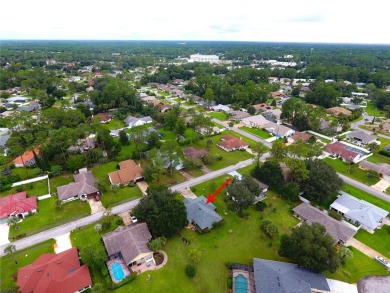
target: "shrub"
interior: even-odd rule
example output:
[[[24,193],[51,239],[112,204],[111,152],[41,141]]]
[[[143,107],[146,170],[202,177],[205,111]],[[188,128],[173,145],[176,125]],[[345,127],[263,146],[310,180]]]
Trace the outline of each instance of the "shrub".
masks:
[[[104,222],[102,224],[102,231],[106,231],[107,230],[111,227],[111,223],[108,221]]]
[[[190,265],[186,265],[185,270],[186,275],[191,278],[193,278],[196,274],[196,270],[194,266],[189,264]]]
[[[232,262],[228,262],[225,264],[228,269],[231,270],[232,268],[234,263]]]
[[[130,276],[132,280],[136,279],[138,275],[139,274],[135,271],[133,271]]]
[[[227,279],[227,285],[229,289],[231,289],[233,285],[233,281],[232,277],[229,276]]]
[[[342,219],[342,215],[337,212],[333,210],[329,210],[328,213],[329,216],[339,221],[343,220]]]
[[[261,201],[260,201],[255,204],[256,210],[261,211],[263,211],[266,207],[267,209],[267,204],[265,202]]]
[[[129,187],[134,187],[137,185],[133,182],[131,182],[126,185]]]
[[[23,186],[21,185],[17,185],[19,186],[15,186],[17,187],[15,188],[17,192],[19,192],[23,191]]]
[[[390,157],[390,152],[383,149],[378,152],[378,153],[382,155]]]
[[[123,222],[122,218],[117,218],[119,219],[115,219],[117,220],[115,221],[117,225],[122,225],[123,223]]]

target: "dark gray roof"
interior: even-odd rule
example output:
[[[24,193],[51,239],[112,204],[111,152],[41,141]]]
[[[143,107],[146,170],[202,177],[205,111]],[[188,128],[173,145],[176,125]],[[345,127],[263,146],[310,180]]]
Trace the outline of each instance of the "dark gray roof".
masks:
[[[98,192],[98,189],[94,185],[95,179],[91,171],[79,173],[74,175],[75,182],[65,185],[57,187],[57,193],[60,200],[66,200],[72,197],[79,196],[84,194],[89,195]]]
[[[337,242],[340,240],[344,242],[344,243],[348,240],[353,237],[353,236],[357,231],[349,227],[344,223],[333,218],[322,212],[316,208],[304,202],[299,205],[292,210],[299,215],[299,217],[305,220],[310,224],[314,222],[320,223],[321,225],[325,226],[327,233]]]
[[[331,291],[324,275],[315,272],[309,269],[303,268],[295,264],[275,261],[254,258],[254,270],[256,293],[311,293],[313,289],[324,291]]]
[[[346,136],[350,138],[358,139],[364,142],[369,142],[374,141],[376,140],[376,136],[368,134],[368,133],[358,130],[357,131],[353,131],[347,134]]]
[[[120,252],[127,265],[128,265],[136,258],[141,254],[150,253],[151,251],[147,245],[152,237],[146,223],[141,222],[124,227],[120,226],[112,232],[109,233],[102,236],[102,238],[108,254],[110,256]]]
[[[6,144],[11,135],[9,134],[5,135],[0,136],[0,148],[5,148],[6,146]]]
[[[215,212],[216,207],[212,203],[206,204],[206,198],[203,196],[201,196],[193,199],[187,198],[183,201],[185,205],[187,212],[187,218],[189,222],[193,222],[202,230],[207,228],[211,229],[214,222],[220,222],[222,219],[220,215]]]

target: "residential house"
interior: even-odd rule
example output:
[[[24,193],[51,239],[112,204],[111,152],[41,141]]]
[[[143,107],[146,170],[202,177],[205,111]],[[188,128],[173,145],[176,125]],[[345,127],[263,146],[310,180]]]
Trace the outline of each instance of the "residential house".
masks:
[[[11,135],[12,134],[4,134],[6,135],[1,135],[0,138],[0,153],[1,153],[7,149],[7,148],[6,144],[9,139]]]
[[[276,292],[281,293],[294,293],[298,292],[302,293],[323,292],[331,292],[328,282],[325,276],[310,269],[305,268],[293,263],[289,263],[263,259],[254,258],[253,263],[253,270],[255,290],[249,292],[264,293],[272,293]],[[235,277],[233,269],[233,282],[237,282],[237,277],[241,272],[239,271]]]
[[[103,73],[99,71],[97,71],[93,73],[93,76],[96,77],[102,77],[103,75]]]
[[[187,147],[182,150],[184,157],[188,158],[189,159],[200,159],[205,156],[209,152],[205,149],[199,149],[201,150],[194,148],[196,147]]]
[[[211,110],[219,112],[230,112],[232,110],[229,106],[220,104],[216,105],[218,106],[213,106],[212,105]]]
[[[341,214],[349,221],[356,225],[360,226],[369,232],[373,233],[382,223],[383,219],[385,219],[389,213],[389,212],[367,202],[363,200],[354,197],[344,192],[340,191],[338,192],[341,194],[329,207]]]
[[[382,129],[388,132],[390,132],[390,122],[386,122],[382,124]]]
[[[384,147],[384,150],[390,152],[390,145],[388,145]]]
[[[67,293],[82,292],[92,286],[92,280],[87,265],[81,265],[76,246],[58,254],[52,253],[47,253],[40,256],[31,264],[18,270],[17,279],[17,285],[21,293],[43,293],[50,292]]]
[[[214,125],[211,129],[206,127],[197,127],[195,131],[201,134],[202,135],[209,135],[207,134],[213,135],[217,134],[221,132],[221,129],[215,126]]]
[[[208,230],[212,228],[214,223],[217,223],[223,220],[222,219],[221,216],[215,212],[216,208],[212,203],[206,204],[207,199],[203,196],[193,198],[186,198],[183,202],[185,206],[187,213],[187,218],[189,222],[197,226],[201,230]]]
[[[276,92],[272,92],[271,95],[272,98],[282,98],[282,99],[286,97],[287,96],[283,93],[278,91]]]
[[[78,174],[73,175],[75,182],[69,183],[69,184],[57,187],[58,198],[64,202],[67,202],[79,199],[82,200],[86,200],[90,196],[94,196],[99,194],[98,190],[95,186],[95,179],[91,171],[86,171],[86,169],[80,169]]]
[[[139,264],[145,263],[148,264],[152,262],[155,263],[153,256],[153,252],[148,248],[148,244],[152,237],[146,223],[142,222],[138,222],[128,226],[120,226],[113,231],[102,236],[102,237],[109,259],[122,259],[128,268],[135,267]]]
[[[255,199],[254,203],[258,203],[257,202],[262,200],[266,198],[266,195],[268,191],[269,186],[260,181],[256,179],[253,180],[257,183],[261,190],[261,193],[255,197]]]
[[[103,124],[109,123],[112,119],[113,117],[114,116],[106,113],[97,113],[99,114],[95,115],[94,119],[99,120],[97,121],[101,121],[99,122]]]
[[[380,163],[376,164],[368,161],[366,160],[364,160],[359,163],[359,168],[363,169],[364,170],[371,170],[376,172],[384,179],[390,181],[390,165],[386,163]]]
[[[24,111],[31,112],[39,109],[40,107],[40,105],[38,104],[31,104],[29,105],[24,106],[20,106],[15,110],[18,111]]]
[[[346,137],[352,140],[354,140],[364,145],[372,143],[377,142],[376,137],[376,136],[369,134],[363,131],[357,130],[356,131],[352,131],[346,134]]]
[[[146,97],[141,97],[141,100],[146,103],[152,103],[156,101],[160,101],[154,96],[144,96]]]
[[[30,99],[31,98],[27,98],[22,96],[14,96],[16,97],[11,97],[7,99],[8,103],[21,105],[28,102]]]
[[[142,180],[143,178],[142,173],[143,175],[143,170],[141,166],[137,164],[136,164],[134,160],[126,160],[121,162],[120,161],[119,166],[120,170],[115,171],[108,174],[109,179],[111,183],[111,185],[119,185],[123,184],[125,185],[131,182],[136,182]]]
[[[290,181],[291,180],[291,176],[292,176],[290,168],[283,162],[279,162],[279,166],[282,172],[283,178],[283,180],[285,183]]]
[[[146,124],[154,122],[150,116],[143,117],[141,118],[137,118],[132,116],[127,116],[124,120],[124,121],[128,127],[129,128],[130,128],[143,125]]]
[[[278,138],[283,138],[288,137],[294,134],[295,132],[296,131],[292,129],[283,125],[272,122],[270,122],[264,126],[264,129],[271,133]]]
[[[174,96],[181,98],[185,96],[185,95],[184,91],[183,91],[179,89],[176,88],[172,90],[171,89],[170,93],[173,97]]]
[[[311,134],[304,132],[297,132],[288,138],[288,142],[289,142],[293,143],[299,141],[297,140],[301,140],[305,143],[307,143],[313,136]]]
[[[122,130],[110,130],[110,136],[115,137],[119,137],[119,132]]]
[[[92,149],[96,147],[96,142],[92,137],[88,137],[84,139],[78,139],[76,144],[71,146],[67,149],[68,152],[77,153],[82,153],[86,152],[90,149]]]
[[[263,103],[259,104],[253,105],[254,109],[255,107],[256,113],[260,113],[265,112],[272,109],[272,107],[267,105],[268,104]]]
[[[282,123],[281,117],[282,111],[279,109],[275,109],[271,110],[267,110],[267,111],[263,113],[264,117],[268,120],[275,123],[280,124]]]
[[[0,197],[0,220],[14,216],[20,219],[24,218],[30,214],[37,212],[37,196],[27,197],[26,191],[21,192],[2,197]]]
[[[36,148],[32,151],[27,151],[22,155],[14,159],[13,162],[16,168],[17,167],[29,167],[35,165],[36,161],[35,159],[35,155],[38,156],[40,152],[39,153],[39,149]]]
[[[230,113],[231,117],[228,119],[231,121],[243,120],[244,119],[251,116],[249,115],[251,114],[246,113],[248,112],[240,111],[231,111]]]
[[[169,110],[172,109],[172,105],[168,104],[162,104],[164,105],[159,105],[159,110],[161,113],[165,113]]]
[[[249,144],[242,140],[232,135],[225,135],[221,137],[221,140],[217,145],[224,150],[228,152],[236,150],[243,150],[249,147]]]
[[[245,126],[252,128],[262,128],[269,123],[269,119],[268,121],[263,115],[259,114],[260,115],[251,116],[243,119],[242,122]]]
[[[304,202],[299,205],[293,209],[294,215],[304,222],[311,224],[315,222],[320,224],[324,226],[328,234],[333,238],[336,243],[344,244],[356,234],[357,230],[358,229],[354,229],[346,223],[337,220],[327,215],[326,212],[321,211],[318,209],[305,202]]]
[[[341,132],[342,130],[342,126],[338,124],[333,126],[331,126],[332,121],[326,120],[321,120],[319,128],[320,131],[325,131],[332,130],[334,132]]]
[[[352,113],[352,112],[342,107],[331,107],[333,108],[329,108],[328,107],[327,112],[334,117],[338,117],[340,115],[338,114],[343,114],[347,116],[351,115]]]
[[[349,163],[351,162],[356,163],[360,160],[361,156],[361,154],[354,151],[350,148],[348,149],[346,145],[340,142],[332,142],[334,143],[327,144],[325,148],[325,152],[330,155],[335,157],[340,158],[345,162]]]

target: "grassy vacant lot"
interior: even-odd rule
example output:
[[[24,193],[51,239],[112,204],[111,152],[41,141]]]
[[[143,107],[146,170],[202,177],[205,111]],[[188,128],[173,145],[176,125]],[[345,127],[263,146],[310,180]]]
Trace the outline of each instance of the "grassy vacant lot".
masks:
[[[221,121],[225,121],[227,120],[227,116],[226,113],[222,112],[207,112],[207,115],[217,119]]]
[[[16,287],[16,282],[14,278],[16,276],[18,269],[26,266],[30,264],[37,258],[41,255],[45,253],[53,253],[52,245],[56,242],[52,239],[20,251],[15,252],[15,257],[17,261],[16,265],[12,257],[13,256],[4,256],[0,258],[0,279],[1,277],[0,286],[0,290],[2,291],[8,288],[12,288]]]
[[[374,234],[369,233],[363,229],[359,229],[358,233],[353,237],[364,243],[368,246],[377,251],[386,257],[390,258],[390,234],[388,234],[387,229],[389,229],[389,226],[384,225],[381,229],[377,229]]]
[[[256,128],[251,128],[244,126],[245,127],[241,127],[240,129],[255,135],[262,138],[266,139],[272,137],[272,135],[266,131],[262,129]]]
[[[390,212],[390,203],[376,197],[366,192],[351,185],[345,183],[341,189],[341,190],[350,194],[355,197],[366,201]]]
[[[118,162],[110,162],[105,164],[97,166],[92,168],[92,172],[97,180],[105,186],[107,191],[102,194],[101,198],[102,204],[106,207],[114,206],[123,202],[131,200],[143,196],[138,186],[131,187],[127,187],[123,186],[118,189],[112,189],[108,177],[108,173],[118,170],[116,167]]]
[[[9,234],[9,238],[11,241],[13,237],[20,235],[20,237],[27,236],[38,233],[43,231],[77,219],[83,217],[90,215],[90,207],[88,203],[77,200],[63,204],[61,209],[56,209],[55,206],[56,196],[39,201],[38,202],[38,214],[25,218],[20,224],[19,222],[20,229],[16,230],[12,225]]]
[[[367,114],[372,116],[383,117],[385,116],[384,111],[378,109],[372,102],[368,102],[367,105],[366,110]]]
[[[338,172],[355,180],[370,186],[376,184],[379,180],[379,178],[370,178],[367,176],[367,172],[362,170],[357,167],[359,166],[354,166],[354,170],[352,173],[348,172],[348,165],[342,161],[343,160],[337,159],[325,158],[324,161],[331,166]]]
[[[265,201],[273,206],[260,213],[255,211],[253,207],[249,211],[248,219],[240,218],[234,213],[227,210],[226,205],[222,199],[223,195],[221,194],[216,202],[217,210],[224,219],[224,225],[214,229],[209,233],[201,235],[190,230],[184,230],[181,235],[191,241],[190,245],[185,244],[180,237],[176,236],[168,240],[165,250],[168,255],[168,264],[161,269],[142,274],[132,283],[117,290],[117,292],[214,292],[226,292],[228,272],[226,262],[236,262],[252,264],[255,257],[285,261],[292,261],[278,256],[277,251],[279,244],[279,238],[272,240],[262,234],[259,228],[260,216],[271,219],[279,228],[280,234],[289,232],[299,221],[292,215],[291,210],[294,206],[270,194],[270,198]],[[201,252],[201,261],[195,265],[197,270],[197,276],[192,280],[185,275],[184,270],[185,266],[190,263],[187,251],[193,247]],[[206,192],[216,191],[209,188],[210,182],[197,186],[195,193],[202,194],[204,185]],[[224,181],[225,176],[213,180],[217,186]],[[148,274],[152,277],[152,281],[147,281]]]
[[[358,250],[352,247],[350,247],[353,253],[353,259],[349,260],[343,265],[333,274],[327,273],[325,274],[327,278],[335,279],[346,282],[352,283],[356,283],[361,278],[365,276],[374,275],[388,275],[383,265],[382,265],[373,259],[367,256]]]

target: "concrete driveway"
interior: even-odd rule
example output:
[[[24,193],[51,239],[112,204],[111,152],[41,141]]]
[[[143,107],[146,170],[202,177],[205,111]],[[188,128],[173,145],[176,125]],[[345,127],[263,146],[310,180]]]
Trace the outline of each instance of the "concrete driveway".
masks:
[[[67,233],[54,238],[56,242],[56,245],[54,246],[54,250],[56,254],[60,253],[69,249],[73,247],[72,246],[70,239],[70,233]]]
[[[383,191],[387,191],[385,190],[390,186],[390,182],[388,180],[382,179],[374,185],[371,186],[371,187],[383,192]]]
[[[144,181],[140,181],[136,183],[137,185],[140,189],[144,196],[145,194],[146,196],[146,191],[148,187],[148,184]]]
[[[387,258],[382,255],[378,252],[361,242],[354,238],[351,238],[351,239],[347,241],[346,246],[351,246],[357,249],[365,254],[371,258],[375,258],[376,256],[380,256],[390,262],[390,259]]]
[[[8,239],[9,231],[9,227],[7,223],[4,223],[0,224],[0,246],[3,245],[10,243],[10,241]]]
[[[100,212],[104,212],[105,210],[104,206],[102,205],[101,201],[97,201],[93,198],[88,198],[88,202],[90,206],[91,210],[91,214],[94,214]]]

